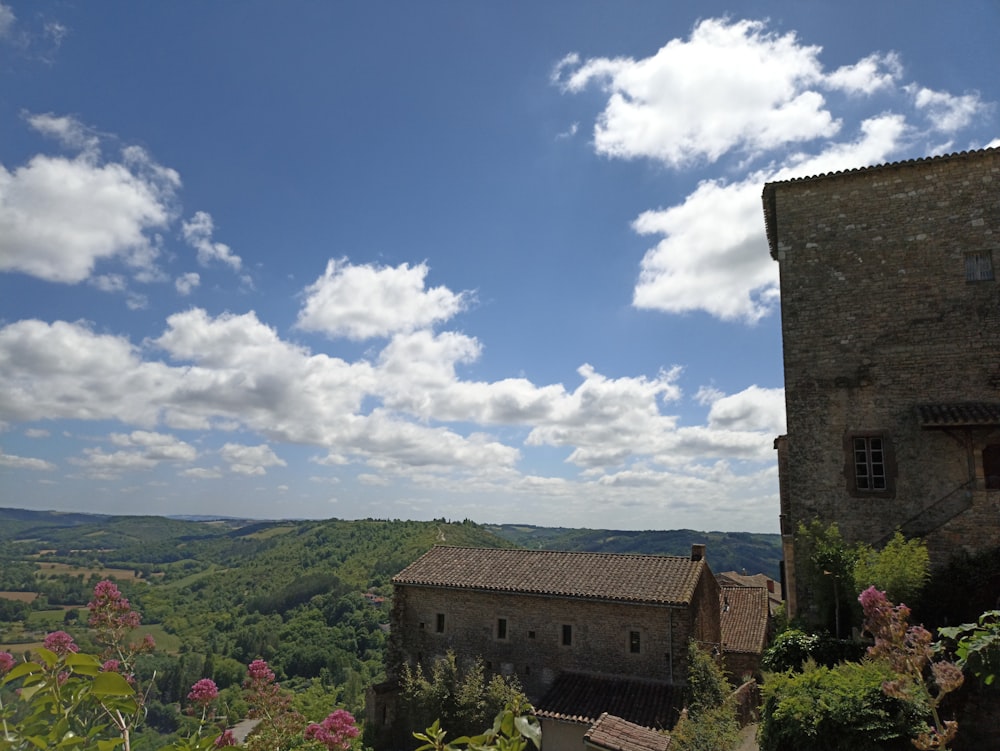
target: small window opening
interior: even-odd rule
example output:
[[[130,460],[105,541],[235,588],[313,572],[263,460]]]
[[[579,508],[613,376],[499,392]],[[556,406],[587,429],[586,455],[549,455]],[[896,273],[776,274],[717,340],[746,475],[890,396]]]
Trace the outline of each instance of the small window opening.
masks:
[[[990,251],[986,251],[970,252],[965,254],[965,266],[966,280],[970,282],[979,281],[990,281],[994,280],[994,273],[991,255]]]
[[[497,618],[497,639],[502,640],[507,639],[507,618]]]
[[[439,612],[436,616],[436,633],[443,633],[445,629],[445,614]]]
[[[572,644],[573,632],[572,625],[564,624],[562,627],[562,639],[561,641],[563,646],[571,646]]]
[[[641,653],[641,636],[639,631],[633,630],[629,632],[629,649],[630,653],[637,654]]]

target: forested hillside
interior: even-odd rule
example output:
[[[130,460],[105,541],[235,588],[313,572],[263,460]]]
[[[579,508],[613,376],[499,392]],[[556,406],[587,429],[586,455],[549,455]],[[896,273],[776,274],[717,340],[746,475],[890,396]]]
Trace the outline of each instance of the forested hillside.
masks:
[[[394,520],[324,521],[187,520],[136,516],[106,516],[0,509],[0,651],[22,652],[37,646],[48,631],[65,630],[84,648],[89,648],[86,605],[98,580],[113,578],[142,617],[142,633],[154,637],[159,647],[141,663],[145,679],[157,675],[148,703],[150,732],[171,733],[178,728],[188,688],[199,678],[211,677],[233,702],[248,663],[258,658],[267,660],[285,686],[293,688],[302,702],[329,707],[340,704],[357,714],[362,711],[365,687],[381,679],[391,597],[391,577],[435,544],[489,547],[515,546],[688,555],[691,542],[707,542],[712,569],[743,568],[775,575],[778,552],[777,536],[691,532],[620,532],[479,525],[472,522],[415,522]]]

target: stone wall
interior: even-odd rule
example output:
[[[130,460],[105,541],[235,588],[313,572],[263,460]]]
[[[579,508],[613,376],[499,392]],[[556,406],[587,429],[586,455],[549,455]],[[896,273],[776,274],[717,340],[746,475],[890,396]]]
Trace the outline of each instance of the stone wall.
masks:
[[[686,678],[686,649],[689,638],[718,642],[718,586],[712,576],[703,577],[696,596],[701,606],[694,609],[596,601],[580,599],[399,585],[395,588],[389,670],[397,673],[403,661],[429,663],[451,650],[461,659],[482,658],[491,672],[503,674],[516,673],[531,701],[537,701],[559,673],[569,670],[680,682]],[[712,596],[713,586],[716,611],[713,628],[708,598]],[[563,626],[571,628],[571,644],[563,645]],[[506,638],[498,637],[498,622],[505,618]],[[639,633],[638,652],[632,652],[632,632]],[[443,630],[438,633],[439,615],[443,615]]]
[[[1000,282],[966,280],[966,253],[992,253],[995,276],[1000,278],[1000,150],[995,149],[768,185],[765,191],[771,246],[780,268],[787,418],[787,464],[783,456],[782,530],[785,534],[813,518],[837,522],[846,540],[876,543],[935,504],[956,516],[926,536],[934,562],[940,563],[959,547],[970,552],[1000,545],[1000,492],[984,489],[981,453],[984,445],[1000,443],[1000,431],[994,428],[931,430],[920,427],[917,404],[1000,401]],[[890,489],[883,493],[853,492],[849,440],[852,435],[882,435],[889,447]]]

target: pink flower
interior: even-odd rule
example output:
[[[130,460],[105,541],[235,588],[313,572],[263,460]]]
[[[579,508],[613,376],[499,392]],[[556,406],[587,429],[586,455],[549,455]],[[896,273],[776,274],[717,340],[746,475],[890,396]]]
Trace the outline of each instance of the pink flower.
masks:
[[[216,699],[219,693],[216,683],[210,679],[204,678],[196,682],[187,696],[188,700],[200,705],[206,706]]]
[[[0,676],[10,671],[14,666],[16,661],[11,653],[7,652],[0,652]]]
[[[72,636],[63,631],[56,631],[49,634],[43,642],[43,646],[60,656],[64,656],[69,653],[75,653],[80,650],[75,643]]]
[[[104,672],[119,672],[120,668],[120,661],[116,659],[109,659],[102,664],[101,669]]]
[[[231,730],[228,729],[215,739],[214,746],[215,748],[219,748],[237,745],[236,740]]]
[[[275,681],[275,674],[270,669],[266,661],[258,659],[250,663],[248,667],[248,675],[251,681],[261,681],[269,683]]]
[[[152,651],[156,645],[154,637],[150,634],[146,634],[143,639],[142,646],[143,651]]]
[[[128,599],[124,597],[116,585],[108,580],[103,580],[96,585],[94,591],[94,599],[87,604],[90,611],[88,623],[92,628],[112,634],[121,634],[138,626],[140,622],[140,617],[138,613],[132,610]]]
[[[359,730],[356,725],[354,717],[348,712],[339,708],[329,715],[320,723],[312,723],[305,729],[304,734],[305,739],[318,741],[327,747],[331,751],[347,751],[351,746],[351,740],[359,735]]]

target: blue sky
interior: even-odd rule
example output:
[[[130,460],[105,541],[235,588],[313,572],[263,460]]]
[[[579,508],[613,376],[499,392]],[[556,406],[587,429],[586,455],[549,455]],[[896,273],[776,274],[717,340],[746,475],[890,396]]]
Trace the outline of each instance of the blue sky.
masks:
[[[257,517],[460,519],[606,528],[778,531],[777,472],[772,442],[784,426],[777,266],[768,255],[760,202],[763,182],[998,144],[1000,129],[996,3],[729,2],[108,3],[0,1],[0,504],[105,513],[216,514]]]

